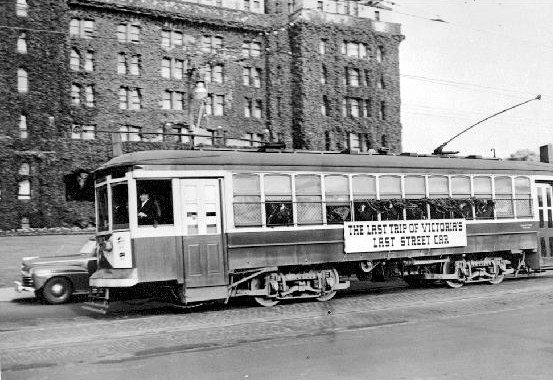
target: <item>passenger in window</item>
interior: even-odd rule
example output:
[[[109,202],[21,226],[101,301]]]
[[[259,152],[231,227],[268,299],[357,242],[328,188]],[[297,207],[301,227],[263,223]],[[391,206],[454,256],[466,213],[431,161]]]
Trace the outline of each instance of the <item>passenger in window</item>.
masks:
[[[272,203],[267,203],[266,208],[267,222],[265,223],[269,226],[274,225],[292,225],[292,204],[288,202],[284,202],[280,203],[270,202]]]
[[[149,193],[143,192],[139,195],[140,202],[138,206],[138,225],[152,225],[156,228],[161,215],[161,211],[158,201],[150,200]]]

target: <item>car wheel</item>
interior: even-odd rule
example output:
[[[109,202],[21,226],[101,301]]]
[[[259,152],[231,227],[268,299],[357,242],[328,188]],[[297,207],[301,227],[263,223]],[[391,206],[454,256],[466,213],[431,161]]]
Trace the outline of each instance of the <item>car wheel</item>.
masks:
[[[50,304],[61,304],[67,302],[71,296],[73,290],[71,282],[67,279],[63,277],[55,277],[48,280],[45,284],[42,290],[42,295],[45,300]]]

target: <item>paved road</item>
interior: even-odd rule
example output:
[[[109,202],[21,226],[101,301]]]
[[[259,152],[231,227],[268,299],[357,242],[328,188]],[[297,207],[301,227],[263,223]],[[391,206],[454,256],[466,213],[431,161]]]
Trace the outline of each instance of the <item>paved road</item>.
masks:
[[[335,378],[335,374],[342,373],[346,379],[374,378],[379,379],[445,378],[460,379],[498,378],[553,379],[553,330],[550,321],[553,317],[553,275],[507,281],[498,286],[476,285],[454,290],[443,288],[405,289],[352,293],[325,303],[309,302],[284,305],[269,309],[242,305],[236,308],[204,309],[190,313],[167,310],[162,315],[93,317],[87,316],[63,320],[49,320],[37,325],[0,322],[0,356],[5,379],[84,379],[88,378],[117,379],[127,373],[127,378],[140,379],[200,379],[268,378],[290,379],[299,378]]]

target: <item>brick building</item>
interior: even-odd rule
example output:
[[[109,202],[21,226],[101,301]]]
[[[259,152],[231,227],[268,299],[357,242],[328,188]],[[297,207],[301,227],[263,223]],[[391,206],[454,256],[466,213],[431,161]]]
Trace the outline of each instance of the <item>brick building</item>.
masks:
[[[0,229],[86,224],[94,219],[90,179],[85,175],[113,156],[113,143],[123,151],[151,149],[188,149],[192,146],[257,146],[259,141],[279,140],[296,149],[333,150],[351,149],[363,151],[385,147],[397,153],[401,146],[398,46],[403,38],[398,24],[380,21],[379,10],[354,1],[212,0],[182,1],[110,0],[8,0],[0,2],[0,90]]]

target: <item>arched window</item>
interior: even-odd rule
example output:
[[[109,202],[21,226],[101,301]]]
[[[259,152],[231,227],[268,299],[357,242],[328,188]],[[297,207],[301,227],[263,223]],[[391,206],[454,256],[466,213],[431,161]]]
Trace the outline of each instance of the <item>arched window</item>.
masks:
[[[514,212],[512,196],[512,181],[511,177],[495,177],[494,181],[495,187],[495,206],[496,216],[499,218],[510,218],[514,217]]]
[[[20,93],[24,93],[28,92],[28,76],[27,71],[22,68],[19,68],[17,72],[18,86],[18,90]]]
[[[291,179],[290,175],[274,174],[266,174],[264,178],[265,208],[265,220],[267,226],[292,225],[293,223],[293,209],[292,202]]]
[[[474,192],[474,196],[476,199],[475,210],[476,214],[476,218],[487,219],[493,218],[493,212],[492,189],[492,182],[490,177],[486,176],[475,176],[473,179]]]
[[[429,198],[434,199],[442,199],[449,198],[449,181],[448,177],[444,176],[428,176],[428,188]],[[430,208],[430,217],[433,219],[446,219],[451,217],[451,213],[444,210],[438,207],[431,203]]]
[[[377,220],[378,213],[372,208],[370,206],[369,202],[377,198],[376,179],[374,176],[366,175],[356,175],[352,177],[352,189],[354,209],[354,217],[356,221],[364,221]]]
[[[389,199],[398,199],[402,197],[401,186],[401,177],[397,176],[384,175],[379,177],[379,187],[380,199],[384,200]],[[398,220],[403,219],[403,210],[390,207],[385,213],[381,213],[381,220]]]
[[[404,188],[405,198],[414,200],[419,199],[419,200],[426,197],[426,191],[425,176],[404,176]],[[420,202],[411,201],[410,207],[406,208],[406,219],[410,220],[425,219],[427,214],[426,203]]]
[[[19,175],[23,175],[27,176],[30,175],[30,167],[29,163],[22,163],[20,166],[19,171]]]
[[[297,221],[298,225],[311,224],[323,224],[322,201],[321,177],[315,174],[295,175],[295,188],[297,207]]]
[[[77,50],[75,49],[71,49],[70,56],[70,69],[74,71],[79,71],[80,69],[80,56]]]
[[[23,200],[27,200],[31,199],[31,188],[30,181],[27,179],[20,181],[18,185],[18,199]]]
[[[233,199],[234,221],[236,227],[261,226],[261,201],[259,175],[254,174],[235,174],[233,177]]]
[[[349,185],[348,177],[344,175],[328,175],[324,177],[325,192],[326,210],[327,224],[334,224],[341,223],[351,220],[351,213],[349,199]]]
[[[531,190],[531,186],[530,179],[526,177],[515,177],[515,201],[517,218],[521,218],[532,217],[532,207]]]

